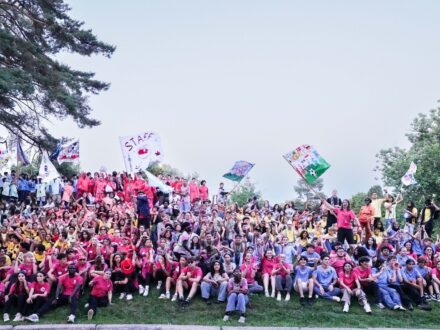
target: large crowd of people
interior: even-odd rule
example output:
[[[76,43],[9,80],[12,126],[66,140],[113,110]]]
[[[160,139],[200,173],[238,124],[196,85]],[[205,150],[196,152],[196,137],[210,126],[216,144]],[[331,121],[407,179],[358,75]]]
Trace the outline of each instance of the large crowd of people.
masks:
[[[134,295],[146,297],[154,293],[149,289],[157,286],[157,297],[186,307],[198,295],[209,305],[213,302],[225,305],[224,322],[237,312],[241,324],[245,322],[247,309],[255,294],[266,295],[265,299],[289,302],[292,295],[298,295],[300,305],[307,309],[319,299],[340,303],[343,312],[349,313],[352,300],[356,300],[368,314],[372,313],[372,305],[402,312],[418,308],[429,311],[433,303],[440,302],[440,240],[433,236],[433,225],[439,214],[439,208],[431,198],[418,210],[415,203],[387,193],[380,199],[375,193],[365,199],[365,204],[357,214],[351,209],[349,200],[341,200],[335,191],[315,209],[306,206],[298,210],[293,203],[271,205],[252,198],[242,207],[232,203],[222,183],[212,199],[205,181],[167,176],[159,178],[173,190],[167,193],[151,186],[142,176],[123,173],[84,173],[71,178],[61,177],[44,184],[41,179],[12,171],[3,173],[0,182],[0,304],[4,310],[3,321],[25,321],[38,322],[41,317],[50,317],[51,310],[67,304],[69,311],[67,322],[73,323],[78,316],[80,296],[87,296],[86,313],[90,321],[99,309],[122,300],[131,301]],[[397,204],[405,202],[403,214],[396,214]]]

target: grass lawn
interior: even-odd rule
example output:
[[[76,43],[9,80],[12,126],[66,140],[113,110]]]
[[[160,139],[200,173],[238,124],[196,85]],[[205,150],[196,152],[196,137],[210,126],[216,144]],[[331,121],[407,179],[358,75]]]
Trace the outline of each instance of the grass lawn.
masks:
[[[294,295],[290,302],[278,302],[272,298],[267,298],[262,295],[251,296],[252,308],[247,311],[246,326],[296,326],[319,327],[358,327],[362,328],[371,327],[416,328],[438,328],[440,319],[440,303],[430,302],[433,309],[430,313],[417,309],[412,312],[397,312],[389,310],[381,310],[374,306],[372,315],[367,315],[354,300],[349,314],[343,314],[342,305],[333,302],[318,300],[314,306],[304,308],[299,305],[298,296]],[[141,323],[158,324],[205,325],[215,325],[220,326],[225,325],[238,326],[238,315],[233,315],[227,323],[223,322],[222,318],[224,313],[225,305],[214,304],[207,306],[198,296],[190,305],[184,309],[174,302],[158,299],[158,292],[155,288],[150,291],[150,295],[146,298],[136,295],[131,302],[115,300],[115,304],[106,308],[98,309],[98,315],[89,323],[110,324],[137,324]],[[63,307],[49,313],[40,319],[40,323],[66,323],[68,312],[67,308]],[[84,305],[86,297],[81,300],[78,323],[88,323]]]

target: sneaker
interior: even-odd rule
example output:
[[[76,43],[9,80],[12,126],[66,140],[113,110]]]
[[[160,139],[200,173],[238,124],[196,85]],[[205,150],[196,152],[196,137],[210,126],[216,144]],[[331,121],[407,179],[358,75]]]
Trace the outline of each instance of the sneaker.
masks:
[[[160,289],[162,285],[162,281],[158,281],[157,290],[159,290]]]
[[[94,315],[94,311],[91,309],[89,309],[87,314],[87,318],[89,321],[92,320],[92,319]]]
[[[209,305],[207,306],[211,305],[211,303],[210,299],[207,299],[203,298],[204,302],[205,300],[206,305]]]
[[[435,299],[434,300],[438,302],[440,302],[440,294],[436,294],[435,297]]]
[[[70,314],[67,321],[69,323],[74,323],[75,321],[75,315],[71,314]]]
[[[265,291],[265,295],[266,297],[270,297],[270,295],[268,291]]]
[[[120,300],[124,299],[126,297],[126,293],[121,293],[119,297]]]
[[[289,295],[291,294],[287,293],[285,299],[286,302],[290,301],[291,296]]]
[[[281,301],[282,297],[280,292],[278,292],[276,300],[279,301]]]
[[[144,297],[147,297],[149,293],[149,286],[146,286],[143,294]]]
[[[170,292],[166,292],[165,297],[167,298],[165,299],[170,299]]]
[[[84,306],[85,309],[88,309],[89,305],[89,303],[86,303]]]
[[[141,285],[139,285],[139,295],[142,295],[144,292],[145,288]]]
[[[133,298],[132,294],[127,294],[126,296],[126,300],[129,301],[131,301]]]
[[[425,294],[423,298],[424,298],[425,301],[431,301],[432,300],[432,296],[428,294]]]
[[[345,303],[343,308],[343,312],[346,313],[350,312],[349,311],[349,304]]]
[[[159,297],[159,299],[167,299],[166,295],[165,294],[161,294]]]
[[[275,298],[275,291],[273,291],[271,295],[271,298]]]
[[[402,305],[398,305],[399,309],[399,310],[404,311],[406,311],[406,307],[405,309]]]
[[[339,303],[341,300],[342,299],[337,296],[334,296],[333,295],[332,300]]]
[[[371,314],[372,312],[370,305],[367,303],[365,304],[364,305],[364,309],[367,314]]]
[[[391,309],[395,310],[399,310],[400,308],[400,306],[399,305],[396,305]]]
[[[229,320],[229,315],[224,315],[223,320],[225,322]]]
[[[408,310],[413,311],[414,310],[414,306],[410,303],[408,306]]]
[[[177,301],[178,295],[176,294],[178,293],[174,294],[171,300],[173,302]]]
[[[432,309],[432,307],[428,304],[426,302],[421,304],[418,307],[423,310],[427,311],[431,311]]]
[[[377,306],[379,309],[385,309],[385,307],[382,303],[378,303]]]
[[[10,319],[9,314],[5,313],[4,313],[3,317],[3,321],[6,322],[10,321]]]
[[[240,323],[245,323],[245,317],[244,316],[240,316],[240,317],[238,321]]]
[[[300,297],[299,301],[301,306],[305,306],[306,304],[306,298],[302,297]]]
[[[24,317],[20,314],[22,313],[17,313],[14,318],[13,321],[14,322],[20,322],[24,321]]]
[[[25,317],[25,319],[31,322],[35,323],[39,321],[39,318],[37,314],[33,314],[27,317]]]

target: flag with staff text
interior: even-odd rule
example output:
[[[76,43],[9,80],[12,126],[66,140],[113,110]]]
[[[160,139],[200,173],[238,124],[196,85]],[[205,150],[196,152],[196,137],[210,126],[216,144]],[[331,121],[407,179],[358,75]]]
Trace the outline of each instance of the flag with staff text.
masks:
[[[224,178],[237,182],[240,182],[250,171],[253,168],[255,164],[245,161],[237,161],[229,172],[223,175]]]
[[[321,176],[322,176],[327,169],[330,168],[330,164],[319,154],[315,148],[309,145],[301,145],[292,151],[288,153],[283,156],[285,159],[294,169],[308,184],[312,184]]]

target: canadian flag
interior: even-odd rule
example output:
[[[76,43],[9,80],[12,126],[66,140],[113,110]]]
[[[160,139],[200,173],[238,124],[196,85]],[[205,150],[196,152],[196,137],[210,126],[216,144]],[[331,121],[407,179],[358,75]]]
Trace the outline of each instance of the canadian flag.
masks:
[[[146,148],[140,148],[138,151],[138,155],[142,155],[140,156],[148,154],[148,151],[150,151]]]

